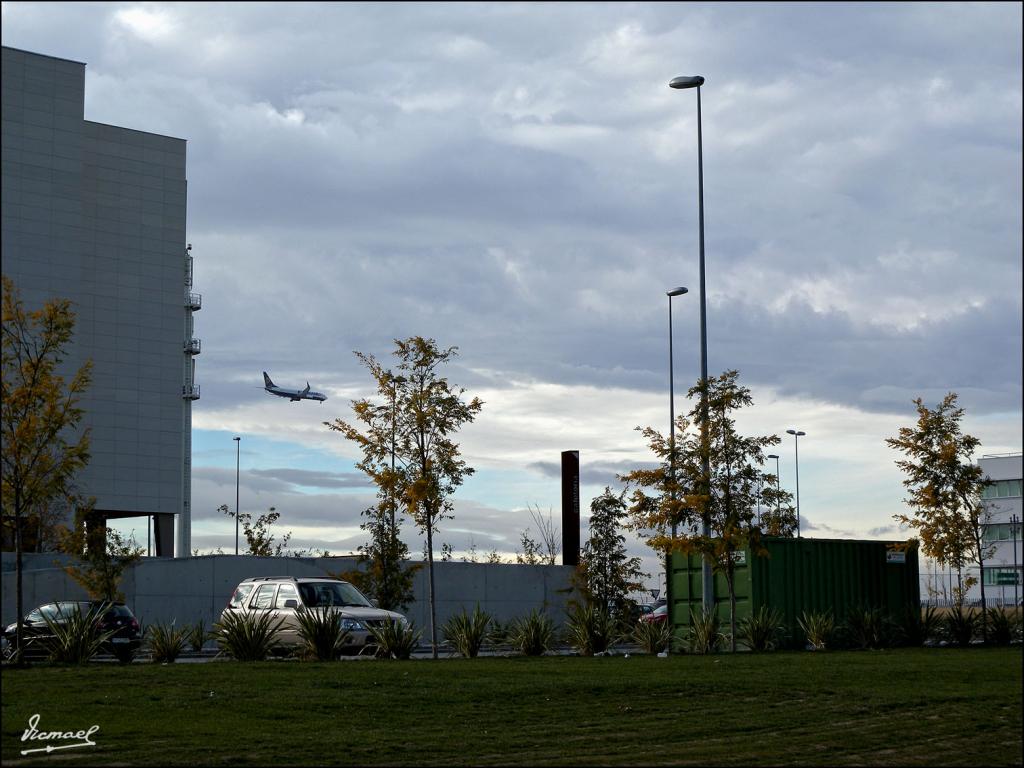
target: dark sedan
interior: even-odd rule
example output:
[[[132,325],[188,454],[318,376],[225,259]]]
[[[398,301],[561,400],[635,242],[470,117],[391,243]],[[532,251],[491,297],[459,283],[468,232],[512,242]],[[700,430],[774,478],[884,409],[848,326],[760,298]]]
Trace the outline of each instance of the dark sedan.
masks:
[[[84,615],[103,606],[107,607],[99,618],[98,627],[101,632],[113,632],[100,651],[108,652],[123,660],[131,657],[141,644],[140,625],[129,608],[124,603],[105,603],[98,601],[60,601],[46,604],[33,609],[24,617],[22,629],[25,655],[36,658],[47,655],[47,641],[53,637],[52,625],[63,625],[77,609]],[[3,634],[7,644],[6,651],[8,655],[13,655],[16,643],[16,622],[5,627]]]

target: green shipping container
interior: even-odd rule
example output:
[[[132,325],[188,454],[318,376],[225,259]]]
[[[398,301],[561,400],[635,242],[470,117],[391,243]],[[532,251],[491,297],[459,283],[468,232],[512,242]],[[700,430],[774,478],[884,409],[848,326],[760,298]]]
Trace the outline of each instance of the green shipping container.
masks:
[[[754,555],[748,550],[738,552],[735,582],[737,622],[764,606],[780,610],[791,637],[798,636],[797,618],[804,612],[831,612],[837,622],[841,622],[852,608],[880,609],[894,618],[900,618],[907,606],[920,606],[917,542],[876,541],[800,538],[770,538],[762,540],[767,553],[763,556]],[[702,610],[702,566],[700,556],[673,553],[668,560],[668,592],[669,620],[675,628],[689,626],[691,608],[696,614]],[[729,592],[725,574],[714,575],[715,610],[724,626],[729,622]]]

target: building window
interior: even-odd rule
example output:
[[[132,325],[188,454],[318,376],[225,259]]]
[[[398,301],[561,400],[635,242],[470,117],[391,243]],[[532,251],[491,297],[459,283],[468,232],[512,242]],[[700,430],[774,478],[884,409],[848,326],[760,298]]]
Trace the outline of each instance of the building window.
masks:
[[[1022,495],[1022,479],[1014,479],[1012,480],[1003,480],[991,481],[985,487],[982,494],[982,498],[987,499],[1018,497]]]
[[[984,584],[987,586],[1013,586],[1015,582],[1015,577],[1016,571],[1012,568],[984,568]]]
[[[1004,541],[1009,541],[1014,538],[1011,523],[1001,523],[999,524],[991,524],[983,526],[983,531],[982,535],[984,544],[991,544]],[[1017,537],[1020,538],[1020,530],[1018,526]]]

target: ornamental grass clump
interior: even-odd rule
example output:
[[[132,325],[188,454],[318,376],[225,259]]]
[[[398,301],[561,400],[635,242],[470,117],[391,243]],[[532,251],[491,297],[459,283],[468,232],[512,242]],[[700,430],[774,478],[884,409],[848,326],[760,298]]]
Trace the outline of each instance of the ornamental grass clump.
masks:
[[[173,621],[170,625],[158,623],[149,625],[145,633],[145,645],[151,656],[153,663],[173,663],[186,649],[190,632],[190,627],[175,628]]]
[[[782,613],[777,609],[762,605],[759,609],[740,622],[737,630],[738,640],[752,651],[759,652],[775,650],[779,645],[783,637],[785,630],[782,620]]]
[[[806,638],[811,650],[820,651],[825,650],[832,645],[835,629],[834,619],[830,612],[811,612],[803,611],[797,622]]]
[[[225,614],[219,622],[214,623],[214,637],[222,652],[239,661],[262,661],[279,645],[276,635],[286,621],[282,618],[275,619],[270,611],[232,611]]]
[[[672,632],[669,623],[665,622],[638,622],[632,633],[632,638],[643,650],[652,655],[660,653],[668,649],[672,641]]]
[[[373,637],[376,648],[376,657],[400,660],[408,660],[418,646],[422,631],[416,631],[412,625],[399,621],[388,619],[378,625],[369,627],[369,631]]]
[[[1009,611],[1001,607],[988,608],[988,642],[998,646],[1007,646],[1011,644],[1014,638],[1020,631],[1020,624],[1019,617],[1016,611]]]
[[[919,647],[936,638],[940,629],[940,615],[934,606],[921,607],[915,604],[908,604],[905,609],[898,629],[899,639],[901,644],[912,647]]]
[[[540,610],[534,609],[530,614],[513,622],[509,632],[509,641],[513,648],[527,656],[541,656],[549,649],[554,635],[554,625],[550,618]]]
[[[853,607],[848,613],[843,628],[845,637],[849,645],[854,648],[865,649],[882,649],[890,646],[892,638],[892,624],[880,608]]]
[[[717,614],[714,610],[708,611],[703,609],[698,613],[691,609],[691,622],[684,634],[684,643],[689,652],[697,654],[710,654],[718,650],[727,638],[720,631],[720,623]]]
[[[595,605],[588,603],[576,606],[570,613],[566,628],[566,640],[584,656],[592,656],[606,652],[610,648],[620,639],[617,621],[606,611]]]
[[[507,644],[512,624],[511,620],[504,623],[495,618],[492,618],[491,625],[487,640],[492,646],[502,645]]]
[[[206,628],[204,620],[200,619],[197,623],[188,627],[186,637],[188,643],[191,650],[196,653],[200,652],[209,636],[209,633]]]
[[[300,652],[303,658],[318,661],[332,661],[338,658],[350,635],[342,626],[343,618],[340,612],[323,609],[312,608],[296,611],[295,615],[297,632],[300,642]]]
[[[491,615],[480,610],[478,604],[471,615],[463,609],[460,614],[451,617],[441,630],[445,638],[461,656],[468,658],[476,658],[483,645],[489,638],[493,619]]]
[[[949,641],[961,647],[969,647],[980,628],[980,614],[969,608],[965,611],[962,606],[957,605],[946,614],[943,628]]]
[[[42,642],[50,661],[61,663],[86,664],[114,634],[116,630],[103,631],[100,626],[101,619],[109,608],[109,604],[97,604],[83,614],[78,604],[68,613],[62,614],[63,622],[54,621],[48,614],[43,614],[51,635]]]

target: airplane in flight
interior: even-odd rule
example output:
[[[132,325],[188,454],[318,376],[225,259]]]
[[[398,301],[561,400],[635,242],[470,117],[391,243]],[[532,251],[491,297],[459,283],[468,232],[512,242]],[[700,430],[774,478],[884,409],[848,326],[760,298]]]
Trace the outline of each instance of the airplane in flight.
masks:
[[[295,390],[282,388],[275,385],[264,370],[263,374],[265,385],[265,390],[274,395],[281,397],[289,398],[291,402],[296,402],[302,399],[316,400],[322,402],[327,399],[326,395],[319,392],[311,391],[308,381],[305,388],[301,390]]]

